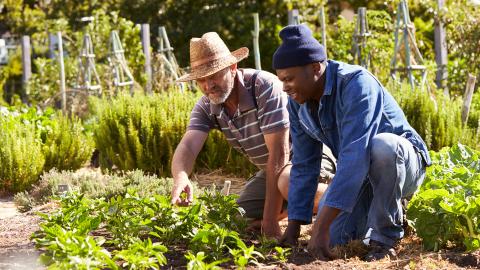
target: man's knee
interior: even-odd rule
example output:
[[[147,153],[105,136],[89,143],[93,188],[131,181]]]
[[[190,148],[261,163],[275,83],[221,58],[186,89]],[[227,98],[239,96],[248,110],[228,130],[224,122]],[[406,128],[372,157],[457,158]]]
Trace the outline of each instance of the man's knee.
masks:
[[[280,173],[277,184],[279,190],[282,195],[282,196],[286,201],[288,198],[288,191],[290,175],[291,166],[293,166],[291,164],[287,164],[282,170]]]
[[[397,135],[388,133],[382,133],[374,136],[371,143],[371,148],[370,152],[371,156],[371,162],[377,165],[394,165],[390,163],[395,161],[397,153],[397,149],[398,145]]]

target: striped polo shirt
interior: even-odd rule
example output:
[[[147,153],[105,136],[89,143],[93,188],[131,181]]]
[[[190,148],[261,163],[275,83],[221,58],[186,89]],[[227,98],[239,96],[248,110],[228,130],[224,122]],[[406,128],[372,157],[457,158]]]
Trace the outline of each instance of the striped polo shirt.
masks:
[[[265,169],[268,158],[268,150],[265,143],[264,134],[272,133],[289,127],[289,118],[287,109],[288,97],[283,91],[283,85],[274,74],[264,71],[258,73],[254,83],[254,88],[251,84],[252,75],[255,73],[255,69],[237,69],[235,86],[239,96],[239,102],[237,110],[232,118],[229,117],[223,104],[217,104],[210,103],[209,99],[204,96],[197,102],[192,111],[189,124],[186,130],[199,130],[207,132],[211,129],[220,129],[225,136],[228,142],[231,146],[248,157],[250,161],[260,169]],[[255,106],[254,95],[255,97],[257,106]]]

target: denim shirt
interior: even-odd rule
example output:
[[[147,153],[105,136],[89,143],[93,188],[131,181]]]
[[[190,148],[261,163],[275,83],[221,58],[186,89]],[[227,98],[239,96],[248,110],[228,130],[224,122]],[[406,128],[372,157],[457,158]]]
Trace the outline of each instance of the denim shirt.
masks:
[[[326,198],[325,205],[348,212],[352,212],[358,194],[363,183],[367,179],[370,162],[370,148],[372,139],[376,134],[385,133],[391,133],[407,138],[422,156],[426,166],[430,165],[431,161],[425,143],[415,130],[409,125],[403,112],[392,96],[371,73],[361,67],[329,60],[326,69],[325,89],[319,103],[306,102],[300,105],[290,98],[288,105],[293,152],[288,199],[288,211],[289,219],[310,223],[321,162],[323,144],[327,145],[332,151],[337,160],[337,169]]]

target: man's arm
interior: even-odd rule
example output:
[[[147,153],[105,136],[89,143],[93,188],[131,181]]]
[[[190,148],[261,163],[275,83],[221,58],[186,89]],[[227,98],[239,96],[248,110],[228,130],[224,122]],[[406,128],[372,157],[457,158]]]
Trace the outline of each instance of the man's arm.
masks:
[[[263,135],[264,136],[269,155],[266,167],[266,195],[262,223],[262,232],[269,237],[275,237],[277,238],[281,236],[281,231],[277,221],[277,217],[281,210],[283,199],[278,188],[278,178],[283,167],[287,164],[289,157],[289,130],[287,128],[275,132]]]
[[[300,107],[301,106],[289,98],[288,108],[290,120],[290,130],[292,141],[293,150],[292,167],[290,174],[289,188],[288,193],[288,211],[289,221],[288,226],[280,242],[285,245],[292,246],[296,246],[299,235],[301,225],[310,223],[313,214],[312,210],[314,203],[314,198],[318,185],[318,178],[321,164],[322,150],[322,143],[311,138],[303,129],[298,116]]]
[[[193,199],[193,192],[191,183],[188,177],[192,171],[196,159],[206,140],[208,133],[198,130],[187,130],[177,147],[173,156],[171,168],[174,184],[171,195],[172,195],[172,204],[188,205]],[[179,197],[183,191],[187,194],[187,198],[184,200]]]

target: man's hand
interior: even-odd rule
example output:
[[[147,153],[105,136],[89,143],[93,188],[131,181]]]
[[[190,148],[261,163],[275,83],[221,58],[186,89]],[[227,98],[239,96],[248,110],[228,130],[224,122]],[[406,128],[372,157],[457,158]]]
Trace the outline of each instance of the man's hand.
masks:
[[[340,212],[341,210],[327,206],[323,206],[318,215],[314,225],[312,229],[312,235],[309,241],[307,248],[310,254],[320,259],[325,261],[335,259],[334,255],[330,249],[330,225]]]
[[[175,181],[173,188],[171,193],[172,197],[171,203],[183,206],[187,206],[191,203],[193,202],[193,187],[189,179],[188,178],[186,179],[182,179],[178,181]],[[180,195],[181,195],[182,191],[186,193],[186,199],[182,199]]]
[[[287,228],[284,233],[280,240],[280,245],[290,247],[296,247],[298,244],[298,239],[300,235],[301,223],[300,221],[294,220],[289,220]]]
[[[269,238],[274,238],[278,240],[281,236],[282,235],[280,227],[278,221],[274,220],[269,222],[263,221],[262,220],[261,229],[262,234]]]
[[[318,222],[316,222],[313,228],[313,232],[310,240],[309,240],[307,248],[310,254],[319,259],[326,261],[335,259],[334,255],[331,251],[329,246],[330,242],[330,235],[329,228],[325,228],[320,224],[321,227],[317,226]]]

